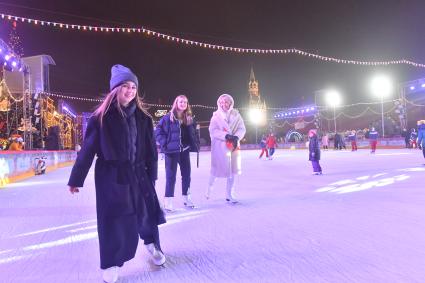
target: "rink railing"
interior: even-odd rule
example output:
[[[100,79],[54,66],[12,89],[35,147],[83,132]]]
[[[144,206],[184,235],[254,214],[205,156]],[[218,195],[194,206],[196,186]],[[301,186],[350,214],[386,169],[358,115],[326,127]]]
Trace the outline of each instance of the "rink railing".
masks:
[[[383,139],[378,139],[377,148],[384,148],[391,149],[404,148],[405,144],[404,138],[385,138]],[[306,142],[294,142],[292,143],[278,143],[277,149],[287,149],[291,150],[300,149],[306,149],[308,145]],[[241,144],[241,149],[246,150],[251,150],[260,149],[260,144]],[[369,140],[357,140],[357,146],[359,149],[364,148],[369,148],[370,146]],[[210,151],[210,146],[201,146],[201,151]],[[346,141],[345,144],[347,149],[351,149],[351,142]],[[330,141],[328,147],[333,148],[334,146],[333,141]],[[322,148],[322,145],[320,141],[319,143]]]
[[[45,166],[45,173],[63,167],[73,165],[77,155],[76,151],[70,150],[63,150],[61,151],[0,151],[0,188],[5,186],[6,184],[19,181],[39,174],[40,160]],[[378,148],[385,148],[392,149],[405,147],[405,141],[401,138],[387,138],[378,140]],[[303,142],[301,143],[279,143],[277,149],[284,149],[288,150],[305,149],[307,148],[307,144]],[[260,146],[256,144],[241,144],[241,150],[255,150],[260,148]],[[359,149],[365,148],[369,148],[369,140],[361,140],[356,142]],[[202,146],[200,151],[209,151],[211,147],[207,146]],[[351,150],[351,143],[346,141],[346,148]],[[329,148],[333,148],[333,142],[329,142]]]
[[[77,155],[75,151],[71,150],[62,150],[60,151],[0,151],[0,188],[6,185],[6,184],[15,182],[34,176],[42,171],[48,172],[66,166],[72,165],[75,160]]]

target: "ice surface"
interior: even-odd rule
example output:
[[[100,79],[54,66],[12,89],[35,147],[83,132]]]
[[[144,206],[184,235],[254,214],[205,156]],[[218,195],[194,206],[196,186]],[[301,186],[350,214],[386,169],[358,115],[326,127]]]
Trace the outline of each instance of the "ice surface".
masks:
[[[200,168],[196,168],[196,156],[192,155],[192,198],[198,208],[191,210],[183,208],[180,185],[177,181],[174,205],[178,210],[167,215],[168,223],[160,227],[160,238],[167,261],[163,268],[154,266],[141,242],[136,257],[121,268],[119,282],[367,282],[425,282],[425,162],[419,150],[379,150],[373,156],[366,150],[355,151],[322,151],[323,176],[313,176],[307,152],[303,150],[290,151],[278,149],[273,160],[258,160],[259,151],[242,151],[243,173],[236,179],[237,195],[242,203],[234,205],[225,204],[224,179],[218,179],[210,201],[204,198],[209,174],[209,152],[201,152]],[[85,186],[78,195],[70,195],[66,186],[70,171],[68,167],[0,189],[0,282],[101,282],[96,226],[93,170],[89,174]],[[157,191],[162,202],[165,184],[164,161],[160,161]]]

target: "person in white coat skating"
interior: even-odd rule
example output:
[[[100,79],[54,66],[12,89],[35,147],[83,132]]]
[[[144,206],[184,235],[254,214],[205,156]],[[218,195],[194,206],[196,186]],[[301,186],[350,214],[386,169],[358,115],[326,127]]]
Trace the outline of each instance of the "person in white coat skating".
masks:
[[[214,112],[210,122],[209,129],[211,140],[211,164],[210,177],[206,196],[207,200],[210,197],[216,178],[227,178],[226,193],[226,201],[233,203],[237,203],[235,196],[235,189],[234,185],[235,179],[235,175],[241,174],[241,153],[239,145],[240,141],[244,136],[246,132],[245,126],[242,117],[236,109],[233,109],[234,101],[232,97],[228,94],[223,94],[217,99],[218,110]]]

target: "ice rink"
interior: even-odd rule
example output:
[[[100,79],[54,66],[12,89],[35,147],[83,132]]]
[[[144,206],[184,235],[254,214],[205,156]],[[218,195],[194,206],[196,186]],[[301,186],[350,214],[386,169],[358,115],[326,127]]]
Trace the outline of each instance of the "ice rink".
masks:
[[[140,241],[136,257],[121,268],[119,282],[292,282],[296,283],[335,282],[425,282],[425,161],[420,150],[401,149],[397,150],[379,149],[373,156],[367,149],[356,151],[322,151],[322,164],[324,175],[314,177],[306,150],[277,150],[273,160],[258,160],[259,151],[242,151],[242,175],[236,178],[237,193],[240,203],[235,205],[226,204],[224,198],[225,179],[217,180],[212,199],[206,200],[204,196],[209,174],[210,152],[201,152],[200,166],[196,169],[196,155],[192,155],[192,195],[197,208],[192,210],[184,209],[182,203],[180,181],[176,184],[175,212],[167,214],[167,223],[160,227],[161,244],[168,261],[162,268],[154,266]],[[0,282],[102,282],[100,269],[96,224],[93,170],[89,173],[84,187],[78,195],[70,195],[66,185],[71,168],[67,167],[0,189]],[[161,201],[164,193],[165,181],[164,161],[160,160],[157,191]]]

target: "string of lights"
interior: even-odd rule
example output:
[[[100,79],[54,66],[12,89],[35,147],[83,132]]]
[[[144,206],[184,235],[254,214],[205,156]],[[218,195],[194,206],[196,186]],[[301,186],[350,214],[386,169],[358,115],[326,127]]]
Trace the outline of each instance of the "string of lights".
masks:
[[[290,125],[288,126],[294,127],[298,122],[291,123],[287,120],[283,120],[283,122],[274,124],[274,126],[279,127],[277,128],[282,128],[286,126],[284,125]],[[303,120],[303,123],[306,124],[310,124],[315,122],[315,119],[310,120],[312,121],[307,121]]]
[[[24,96],[23,96],[20,98],[15,98],[10,91],[8,87],[4,78],[0,81],[0,99],[3,94],[7,97],[9,97],[15,102],[22,102]]]
[[[335,119],[339,118],[341,116],[349,117],[349,116],[342,112],[338,113],[335,117],[335,118],[333,117],[329,118],[321,112],[319,115],[321,119],[329,121],[333,121]],[[371,108],[367,107],[364,111],[357,115],[351,117],[356,118],[357,118],[361,117],[366,114],[369,110]]]
[[[363,116],[368,112],[370,112],[374,114],[378,114],[381,115],[382,113],[374,110],[370,107],[367,107],[366,109],[359,114],[355,115],[350,115],[344,112],[339,112],[334,119],[334,117],[332,117],[330,118],[323,114],[323,112],[320,112],[320,118],[328,121],[332,121],[336,118],[337,119],[341,116],[345,116],[346,118],[355,119],[359,118]],[[389,114],[394,112],[394,110],[398,107],[394,106],[389,110],[384,112],[384,114]]]
[[[100,32],[105,33],[126,33],[143,34],[149,37],[169,41],[188,46],[192,46],[209,49],[236,53],[255,54],[292,54],[312,58],[323,61],[344,64],[350,64],[368,66],[384,66],[400,64],[410,65],[416,67],[425,68],[425,64],[403,59],[384,61],[367,61],[346,59],[324,56],[304,51],[296,48],[278,49],[269,49],[247,48],[227,46],[192,40],[163,33],[142,27],[99,26],[72,24],[35,19],[6,14],[1,13],[1,18],[10,21],[18,21],[39,26],[61,29],[74,30],[85,32],[92,32],[96,33]]]
[[[384,114],[388,114],[389,113],[394,112],[394,110],[398,107],[396,106],[393,107],[389,110],[385,112],[384,113]],[[374,110],[371,108],[370,111],[375,114],[381,114],[381,112],[378,112]]]
[[[87,98],[71,96],[57,93],[44,92],[40,92],[40,94],[58,98],[65,99],[94,102],[101,102],[105,99],[99,98]],[[149,107],[166,108],[171,108],[172,106],[173,105],[163,104],[144,103],[145,105]],[[213,109],[217,109],[217,107],[195,104],[190,107],[196,108]]]
[[[405,101],[411,105],[413,106],[424,107],[425,105],[421,104],[418,104],[408,100],[408,99],[405,98]]]
[[[375,101],[377,102],[361,102],[357,103],[349,104],[338,106],[339,107],[344,108],[357,106],[362,105],[375,105],[379,104],[380,106],[381,102],[379,101],[380,102]],[[399,99],[395,99],[393,100],[389,100],[383,101],[384,104],[389,103],[394,103],[395,101],[399,101]],[[329,106],[317,106],[318,108],[323,109],[333,108]]]
[[[65,99],[75,100],[84,101],[97,102],[101,102],[104,100],[100,98],[87,98],[70,96],[56,93],[44,92],[40,92],[41,95],[45,95],[58,98]]]
[[[97,102],[101,102],[104,100],[101,98],[88,98],[78,97],[61,94],[55,93],[41,92],[40,94],[63,99],[77,100],[82,101]],[[340,108],[347,108],[362,105],[376,105],[381,103],[379,102],[361,102],[359,103],[349,104],[340,106]],[[351,116],[343,112],[338,113],[338,116],[343,115],[349,118],[357,118],[368,111],[373,112],[371,113],[380,114],[369,107],[359,115]],[[145,103],[145,105],[149,107],[166,108],[170,108],[173,106],[169,104],[163,104]],[[218,108],[215,106],[210,106],[197,104],[194,104],[190,107],[195,108],[210,109],[214,110]],[[302,107],[296,108],[287,108],[281,107],[279,108],[267,108],[264,110],[288,109],[292,110],[303,109]],[[416,104],[406,99],[406,103],[407,102],[412,105],[421,107],[425,106],[420,104]],[[397,107],[395,105],[392,109],[384,113],[389,113]],[[14,101],[18,102],[22,100],[22,99],[19,100],[11,96]],[[396,100],[387,100],[389,101],[384,101],[384,103],[394,102]],[[320,107],[322,112],[329,107]],[[249,108],[237,108],[240,110],[249,110]],[[291,118],[302,117],[300,116],[295,116]],[[327,117],[321,117],[325,119]],[[332,118],[328,120],[334,120]]]

